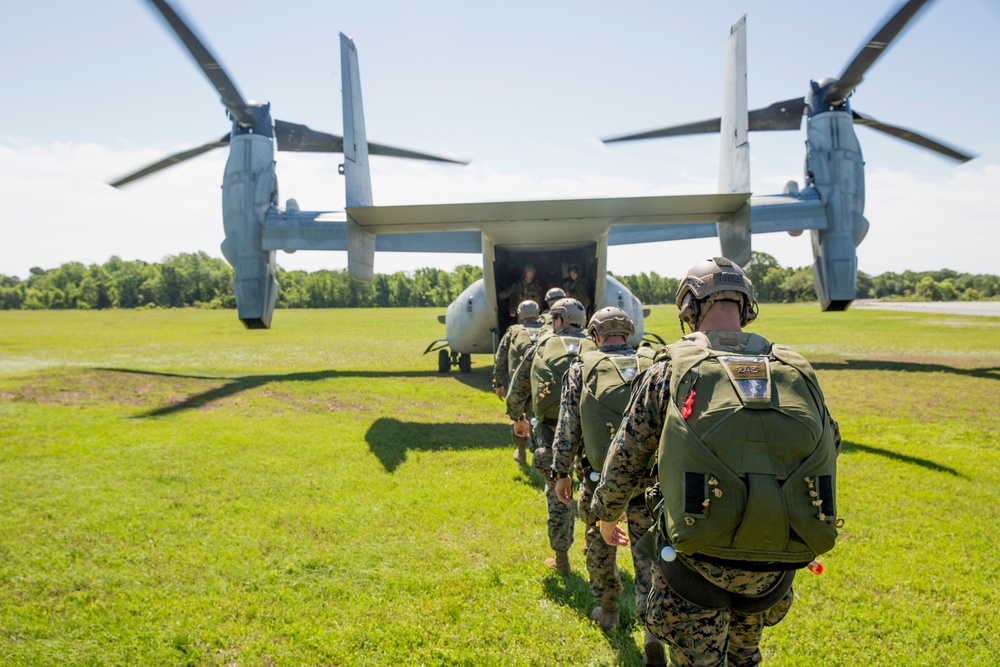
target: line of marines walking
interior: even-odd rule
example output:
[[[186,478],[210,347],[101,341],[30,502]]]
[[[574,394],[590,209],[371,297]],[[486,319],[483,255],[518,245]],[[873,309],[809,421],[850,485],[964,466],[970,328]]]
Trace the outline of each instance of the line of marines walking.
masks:
[[[676,293],[683,338],[658,350],[643,344],[633,348],[637,332],[625,310],[607,306],[587,318],[587,307],[557,287],[546,292],[544,313],[534,299],[523,299],[516,307],[518,323],[507,328],[494,357],[494,388],[511,420],[516,462],[533,470],[544,478],[549,546],[553,552],[544,563],[560,574],[569,574],[576,511],[585,525],[584,559],[596,605],[589,616],[607,633],[620,628],[623,586],[618,572],[617,547],[629,545],[633,561],[636,617],[644,626],[643,665],[754,666],[763,660],[759,646],[763,628],[780,622],[792,606],[794,573],[833,547],[842,520],[836,513],[836,460],[840,447],[839,427],[830,414],[813,370],[806,360],[789,348],[742,330],[758,316],[752,282],[737,264],[718,256],[695,265],[687,272]],[[574,474],[580,482],[574,511]]]

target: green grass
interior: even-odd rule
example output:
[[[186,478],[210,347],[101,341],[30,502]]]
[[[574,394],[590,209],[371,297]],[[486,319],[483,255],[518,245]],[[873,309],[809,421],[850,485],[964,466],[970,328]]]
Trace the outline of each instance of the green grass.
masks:
[[[439,376],[435,355],[420,355],[442,333],[438,309],[278,311],[271,331],[245,331],[230,311],[0,312],[0,665],[437,665],[640,664],[641,629],[629,604],[621,631],[605,637],[586,616],[593,605],[582,557],[579,522],[571,576],[562,579],[540,562],[548,554],[541,487],[514,464],[501,405],[489,389],[488,357],[473,357],[473,374]],[[764,659],[773,665],[991,665],[1000,651],[998,564],[1000,540],[1000,319],[866,311],[821,315],[814,306],[765,306],[753,330],[794,346],[813,360],[846,440],[840,461],[839,508],[847,523],[823,575],[799,574],[794,609],[782,624],[765,632]],[[655,307],[645,327],[670,340],[679,332],[672,307]],[[621,558],[626,590],[631,593],[631,563]]]

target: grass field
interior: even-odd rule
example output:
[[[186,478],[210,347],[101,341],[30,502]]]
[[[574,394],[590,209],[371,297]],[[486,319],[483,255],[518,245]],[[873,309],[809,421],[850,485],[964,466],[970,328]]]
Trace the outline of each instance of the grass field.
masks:
[[[579,521],[571,576],[559,578],[541,564],[548,553],[541,486],[515,465],[500,402],[489,389],[490,359],[474,356],[472,374],[437,375],[435,355],[420,356],[428,343],[444,334],[435,309],[278,311],[271,331],[245,331],[231,311],[0,312],[0,665],[639,665],[641,632],[629,601],[620,631],[606,637],[586,616],[594,605],[583,564]],[[813,361],[846,441],[840,460],[839,509],[846,522],[837,548],[822,558],[824,575],[799,574],[796,600],[787,620],[764,634],[764,660],[771,665],[996,665],[1000,651],[1000,319],[866,311],[821,315],[815,306],[765,306],[753,330],[795,347]],[[655,307],[646,327],[670,340],[679,334],[674,307]],[[630,559],[622,557],[626,595],[632,592]]]

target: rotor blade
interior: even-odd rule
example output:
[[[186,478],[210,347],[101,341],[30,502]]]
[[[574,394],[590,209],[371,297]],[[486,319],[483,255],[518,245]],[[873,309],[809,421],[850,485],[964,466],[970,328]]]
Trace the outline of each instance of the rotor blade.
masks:
[[[465,165],[469,164],[469,162],[403,149],[370,142],[368,142],[368,150],[370,155],[380,155],[442,162]]]
[[[174,154],[135,172],[129,174],[109,184],[117,188],[166,168],[195,157],[216,148],[227,146],[230,142],[230,133],[217,140],[201,146]]]
[[[801,97],[775,103],[766,108],[749,111],[749,131],[778,131],[799,129],[805,105],[805,99]],[[715,118],[688,124],[606,139],[601,139],[605,143],[609,143],[634,140],[706,133],[720,132],[721,122],[719,118]]]
[[[907,129],[887,124],[852,109],[852,113],[855,124],[861,124],[894,137],[917,145],[940,154],[962,163],[972,160],[976,155],[965,153],[928,137]]]
[[[797,130],[801,128],[801,122],[805,106],[805,99],[802,97],[774,103],[765,109],[750,110],[749,115],[749,131],[774,131]]]
[[[304,125],[287,122],[275,119],[274,124],[274,137],[277,142],[279,151],[306,152],[343,152],[343,137],[315,131]]]
[[[226,73],[218,61],[194,32],[165,0],[149,0],[166,21],[212,84],[219,92],[223,103],[239,124],[252,126],[255,122],[254,115],[240,94],[236,86]]]
[[[716,118],[683,125],[665,128],[634,134],[610,138],[602,139],[602,143],[609,143],[654,138],[677,136],[706,133],[716,133],[720,131],[721,120]]]
[[[929,0],[910,0],[900,7],[867,42],[843,71],[838,81],[829,88],[824,97],[824,103],[838,105],[849,96],[861,82],[865,73],[886,51],[891,43]]]
[[[341,136],[316,131],[304,125],[275,120],[274,127],[274,135],[277,142],[279,151],[304,152],[343,152],[343,140]],[[369,142],[368,146],[369,154],[390,156],[462,164],[468,164],[468,162],[407,150]]]

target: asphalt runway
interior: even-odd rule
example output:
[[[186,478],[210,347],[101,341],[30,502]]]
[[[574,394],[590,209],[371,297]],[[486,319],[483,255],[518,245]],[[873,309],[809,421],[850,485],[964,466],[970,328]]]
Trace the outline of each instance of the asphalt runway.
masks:
[[[867,309],[950,314],[1000,317],[1000,301],[960,301],[938,302],[911,302],[883,301],[876,299],[855,299],[851,305],[851,309]]]

